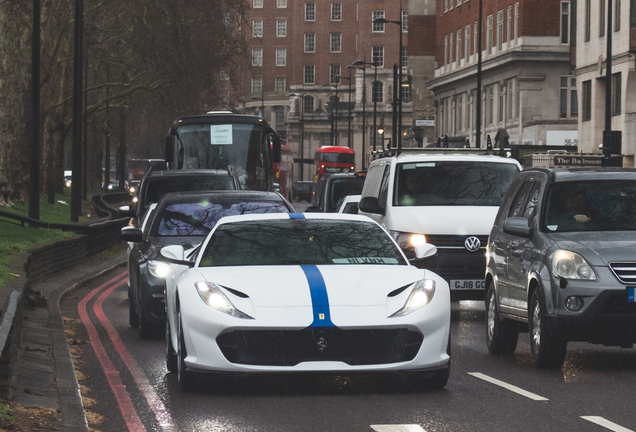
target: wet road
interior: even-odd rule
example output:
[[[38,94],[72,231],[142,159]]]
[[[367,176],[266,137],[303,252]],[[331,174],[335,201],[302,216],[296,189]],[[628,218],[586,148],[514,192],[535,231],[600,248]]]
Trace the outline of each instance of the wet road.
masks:
[[[102,431],[146,430],[151,431],[420,431],[636,431],[636,419],[633,406],[636,379],[636,350],[570,343],[565,365],[560,371],[535,370],[530,355],[527,334],[522,334],[514,356],[493,356],[488,353],[485,344],[483,302],[463,302],[453,305],[452,330],[452,371],[448,385],[441,391],[413,389],[403,376],[301,376],[203,380],[196,392],[184,393],[179,389],[175,375],[166,371],[163,337],[142,341],[137,330],[129,327],[126,271],[120,268],[65,299],[61,305],[68,327],[77,369],[89,403],[89,421],[103,420],[91,426]]]

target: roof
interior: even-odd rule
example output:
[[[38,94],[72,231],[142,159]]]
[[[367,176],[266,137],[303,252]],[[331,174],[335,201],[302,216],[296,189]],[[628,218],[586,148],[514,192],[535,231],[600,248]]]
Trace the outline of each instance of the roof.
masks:
[[[376,159],[373,163],[385,160],[394,160],[398,163],[402,163],[426,161],[472,161],[514,164],[520,166],[519,162],[516,159],[503,157],[495,155],[479,154],[453,153],[445,152],[435,153],[403,154],[387,158]]]
[[[197,202],[203,199],[220,202],[261,202],[265,201],[282,202],[286,200],[277,192],[243,190],[219,190],[217,191],[204,191],[182,192],[172,192],[164,194],[160,201],[162,203],[167,201],[171,203],[186,203]]]
[[[352,221],[372,223],[376,224],[376,222],[366,216],[340,213],[320,213],[294,213],[288,214],[278,213],[256,214],[233,216],[228,216],[221,219],[218,223],[231,223],[253,221],[278,220],[301,219],[305,219],[340,220],[347,220]]]
[[[225,123],[234,123],[257,124],[267,125],[267,123],[259,116],[240,114],[224,113],[221,112],[217,113],[212,113],[203,115],[180,117],[173,122],[172,129],[187,124],[197,124],[214,123],[218,124]]]
[[[322,146],[317,149],[316,152],[321,152],[338,153],[342,153],[355,154],[354,150],[348,147],[340,146]]]
[[[529,168],[523,171],[528,172],[538,171],[545,172],[552,176],[553,182],[558,182],[579,181],[620,179],[631,180],[636,180],[636,169],[632,168],[598,167],[587,167],[567,168]]]
[[[194,169],[190,170],[154,170],[149,173],[149,178],[167,178],[178,177],[201,176],[231,176],[228,170],[216,169]]]

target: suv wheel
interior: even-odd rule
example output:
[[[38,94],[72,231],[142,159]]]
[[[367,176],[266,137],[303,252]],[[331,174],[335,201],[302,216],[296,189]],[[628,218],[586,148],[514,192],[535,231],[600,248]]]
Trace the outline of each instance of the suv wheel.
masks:
[[[535,290],[532,296],[529,314],[530,318],[530,344],[531,352],[534,363],[537,368],[546,368],[559,369],[563,364],[565,359],[567,348],[567,341],[552,337],[547,330],[544,318],[545,314],[545,308],[539,290]]]
[[[516,324],[509,320],[500,320],[498,310],[496,294],[492,280],[488,284],[486,291],[486,328],[487,346],[490,353],[495,354],[502,354],[506,355],[513,354],[516,348],[518,340],[518,330]]]

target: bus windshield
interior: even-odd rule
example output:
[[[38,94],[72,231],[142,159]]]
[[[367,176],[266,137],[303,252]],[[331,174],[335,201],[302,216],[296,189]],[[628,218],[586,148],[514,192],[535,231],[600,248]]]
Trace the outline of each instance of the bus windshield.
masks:
[[[218,124],[204,123],[180,125],[176,132],[176,168],[185,169],[224,169],[233,168],[237,173],[243,188],[247,189],[266,190],[268,166],[269,161],[267,147],[265,141],[266,135],[262,126],[257,124],[235,123]]]

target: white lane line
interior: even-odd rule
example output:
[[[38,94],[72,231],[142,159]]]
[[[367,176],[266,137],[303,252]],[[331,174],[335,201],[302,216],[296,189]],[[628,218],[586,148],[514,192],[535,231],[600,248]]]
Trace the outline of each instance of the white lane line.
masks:
[[[581,416],[582,419],[586,420],[616,432],[635,432],[631,430],[614,423],[601,417],[597,416]]]
[[[417,425],[371,425],[370,427],[377,432],[426,432],[421,426]]]
[[[473,376],[504,388],[521,395],[536,401],[547,401],[548,399],[538,395],[532,393],[515,386],[496,379],[488,376],[481,373],[467,373]]]

